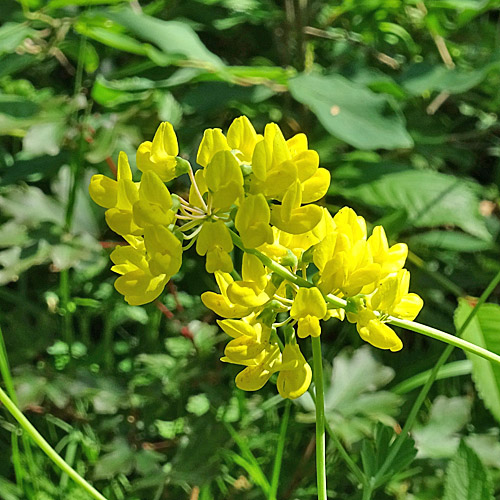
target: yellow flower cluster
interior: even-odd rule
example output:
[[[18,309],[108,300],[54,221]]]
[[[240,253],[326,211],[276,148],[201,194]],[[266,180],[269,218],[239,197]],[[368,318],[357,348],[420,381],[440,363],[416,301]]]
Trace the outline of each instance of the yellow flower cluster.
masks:
[[[203,303],[221,317],[219,325],[232,339],[226,346],[223,361],[245,367],[236,377],[237,387],[246,390],[259,390],[276,372],[278,392],[285,398],[297,398],[307,390],[311,382],[311,369],[300,349],[297,338],[321,335],[321,322],[333,317],[355,323],[361,337],[376,347],[398,351],[402,346],[400,339],[386,323],[390,316],[407,319],[415,319],[423,304],[419,296],[409,292],[409,272],[403,268],[408,248],[403,244],[389,246],[383,227],[377,226],[368,238],[365,220],[347,206],[332,217],[328,210],[313,203],[325,196],[330,184],[330,173],[319,165],[318,153],[309,149],[306,135],[298,134],[286,140],[276,123],[267,124],[263,135],[257,134],[247,117],[234,119],[225,136],[220,129],[206,129],[197,154],[198,169],[194,173],[188,162],[180,157],[176,135],[171,124],[162,122],[153,139],[138,146],[136,161],[142,176],[140,182],[134,182],[126,155],[120,152],[116,181],[101,175],[93,176],[89,188],[92,199],[106,209],[106,220],[110,228],[129,243],[112,251],[113,271],[121,275],[115,282],[116,289],[133,305],[145,304],[157,298],[170,278],[180,270],[183,252],[194,245],[198,254],[206,257],[206,270],[214,275],[220,291],[202,293]],[[185,173],[189,175],[191,183],[188,199],[171,194],[164,184]],[[244,250],[240,276],[234,269],[231,253],[235,244]],[[346,309],[337,309],[327,298],[331,295],[348,300]],[[302,273],[302,286],[289,277]]]

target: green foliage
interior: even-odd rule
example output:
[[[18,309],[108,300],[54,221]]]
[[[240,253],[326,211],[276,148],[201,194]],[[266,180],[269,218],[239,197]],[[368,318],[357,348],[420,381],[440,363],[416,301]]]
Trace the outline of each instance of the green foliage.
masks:
[[[471,323],[464,332],[462,337],[494,352],[500,352],[500,307],[496,304],[487,304],[480,308],[480,309]],[[500,420],[500,372],[499,368],[488,363],[482,363],[475,355],[468,356],[472,363],[472,376],[477,388],[478,393],[483,400],[485,405],[492,413],[497,420]],[[465,300],[461,300],[455,315],[455,320],[457,327],[461,325],[472,308]]]
[[[120,239],[106,231],[102,213],[88,200],[87,187],[92,173],[108,173],[120,150],[132,153],[142,141],[151,139],[159,121],[171,121],[192,164],[204,127],[225,127],[238,115],[247,114],[258,127],[275,120],[288,136],[304,131],[334,180],[324,203],[334,211],[348,203],[374,224],[384,224],[390,240],[406,241],[410,248],[409,266],[416,292],[426,300],[420,321],[453,332],[457,296],[479,296],[498,270],[500,154],[498,109],[500,105],[498,2],[430,0],[424,3],[387,0],[328,2],[248,0],[133,1],[117,0],[3,0],[0,17],[0,320],[11,368],[1,359],[4,387],[14,385],[20,407],[61,456],[111,500],[182,498],[203,500],[272,498],[272,480],[285,405],[272,388],[245,395],[233,386],[235,367],[220,363],[225,338],[200,300],[200,293],[217,288],[195,255],[186,261],[158,306],[129,307],[114,290],[108,255]],[[442,349],[436,341],[401,332],[405,347],[399,354],[378,352],[363,345],[351,325],[333,320],[324,326],[322,338],[326,382],[326,418],[353,461],[348,468],[331,439],[327,439],[328,496],[350,500],[360,499],[358,468],[366,484],[376,489],[371,498],[470,500],[497,497],[500,490],[498,427],[500,396],[498,370],[481,359],[456,352],[441,370],[408,436],[396,441],[419,389],[424,384]],[[0,499],[12,500],[89,499],[81,488],[54,469],[48,459],[22,435],[5,410],[0,411]],[[316,494],[313,444],[315,411],[309,394],[292,403],[276,499],[310,500]],[[465,331],[463,337],[498,353],[499,293],[496,289]],[[455,318],[457,328],[472,309],[473,300],[461,300]],[[182,176],[171,190],[186,190]]]
[[[487,471],[474,451],[462,441],[456,454],[448,466],[446,478],[444,500],[488,500],[493,499],[493,490],[489,476]]]

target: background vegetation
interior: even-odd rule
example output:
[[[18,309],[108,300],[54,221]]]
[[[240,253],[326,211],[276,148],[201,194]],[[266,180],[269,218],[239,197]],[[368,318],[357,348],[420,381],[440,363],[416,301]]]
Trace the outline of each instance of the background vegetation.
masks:
[[[159,304],[130,308],[114,290],[108,255],[118,237],[105,229],[102,210],[89,201],[87,182],[94,172],[110,173],[120,149],[132,155],[139,143],[151,138],[160,120],[174,123],[183,152],[193,160],[204,128],[227,126],[233,118],[246,113],[260,131],[266,122],[277,121],[287,136],[304,130],[334,179],[325,203],[333,212],[347,203],[373,223],[383,223],[391,239],[409,243],[413,289],[426,300],[420,321],[454,333],[453,313],[460,324],[499,269],[500,93],[500,3],[496,0],[380,0],[329,2],[314,0],[163,0],[126,2],[118,0],[2,0],[0,17],[0,320],[6,351],[0,342],[0,365],[6,389],[15,389],[20,408],[62,456],[110,499],[273,499],[272,470],[280,433],[287,436],[277,499],[311,499],[315,496],[314,407],[307,394],[292,404],[287,428],[285,404],[271,384],[255,394],[244,394],[233,386],[237,368],[218,362],[226,339],[200,301],[200,293],[216,286],[193,251]],[[500,494],[500,370],[455,351],[421,406],[416,423],[373,498],[409,499],[484,500]],[[400,353],[379,352],[363,344],[352,325],[330,321],[323,330],[328,422],[367,477],[375,476],[388,452],[388,443],[405,422],[419,390],[444,348],[439,342],[401,331],[405,347]],[[88,499],[87,494],[61,473],[19,430],[13,419],[0,410],[0,496],[3,500]],[[465,332],[466,338],[500,354],[500,294],[496,289]],[[328,453],[329,498],[360,499],[358,482],[330,442]],[[181,177],[171,189],[181,191],[188,186]]]

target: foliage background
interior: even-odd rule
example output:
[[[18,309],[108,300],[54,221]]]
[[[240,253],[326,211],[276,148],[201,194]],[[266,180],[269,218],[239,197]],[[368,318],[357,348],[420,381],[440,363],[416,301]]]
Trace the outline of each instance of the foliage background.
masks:
[[[218,362],[226,340],[199,299],[200,293],[216,286],[193,251],[160,303],[164,306],[128,307],[113,289],[108,254],[117,237],[105,229],[103,213],[87,196],[88,179],[95,172],[108,173],[121,149],[132,155],[139,143],[151,138],[160,120],[174,123],[184,156],[193,160],[204,128],[227,127],[233,118],[246,113],[260,131],[268,121],[278,122],[287,136],[304,130],[334,179],[325,203],[333,212],[347,203],[374,224],[383,223],[391,240],[408,242],[414,291],[422,295],[426,305],[418,320],[453,333],[458,298],[464,298],[456,316],[460,321],[500,267],[498,256],[500,152],[498,109],[500,105],[500,3],[496,0],[382,0],[330,2],[310,0],[191,0],[187,1],[55,0],[3,0],[0,15],[0,320],[20,407],[63,457],[111,499],[266,499],[285,405],[271,384],[255,394],[244,394],[233,386],[236,369]],[[500,373],[456,351],[422,408],[410,439],[376,499],[486,499],[500,493]],[[375,351],[361,342],[352,325],[330,321],[322,334],[326,364],[328,420],[354,459],[370,476],[384,457],[384,445],[402,425],[426,375],[444,348],[440,343],[402,331],[405,348],[397,354]],[[0,499],[89,498],[19,434],[13,420],[0,412]],[[278,499],[311,499],[315,493],[313,405],[306,395],[291,406]],[[468,338],[500,353],[498,289],[467,332]],[[329,497],[342,499],[361,498],[355,481],[333,447],[328,449]],[[181,177],[171,188],[181,192],[188,187]]]

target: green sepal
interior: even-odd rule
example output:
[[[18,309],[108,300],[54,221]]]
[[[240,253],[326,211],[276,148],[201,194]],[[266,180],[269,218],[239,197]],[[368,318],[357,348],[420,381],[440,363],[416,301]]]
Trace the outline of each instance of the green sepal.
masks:
[[[175,175],[177,177],[184,174],[189,172],[191,166],[189,161],[181,157],[177,156],[176,158]]]
[[[287,255],[281,259],[280,258],[280,262],[283,266],[296,267],[298,264],[298,260],[295,254],[289,249],[287,249]]]

